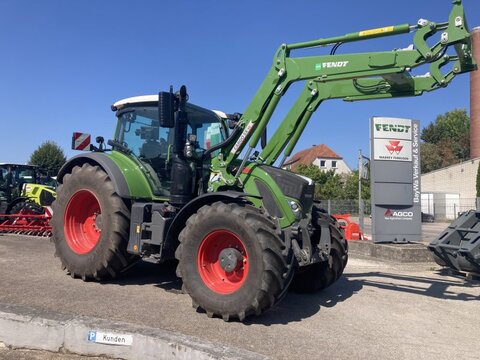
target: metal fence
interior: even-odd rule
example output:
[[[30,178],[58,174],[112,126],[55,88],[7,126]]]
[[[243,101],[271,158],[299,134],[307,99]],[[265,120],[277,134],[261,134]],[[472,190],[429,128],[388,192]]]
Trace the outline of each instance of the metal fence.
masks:
[[[432,217],[426,216],[426,213],[433,216],[433,220],[441,222],[454,220],[462,213],[469,210],[477,208],[477,198],[462,198],[458,197],[447,197],[440,198],[422,197],[422,203],[421,205],[424,221],[432,221]],[[350,214],[353,216],[358,216],[359,212],[359,205],[357,199],[341,200],[335,199],[333,200],[320,200],[321,206],[331,214]],[[371,216],[371,204],[370,200],[364,200],[364,216]]]
[[[336,199],[334,200],[320,200],[321,206],[331,214],[350,214],[354,216],[358,216],[359,212],[359,205],[358,198],[354,200],[350,199],[342,200]],[[371,205],[370,200],[363,200],[364,204],[364,215],[371,215]]]
[[[460,198],[458,195],[452,194],[445,196],[422,196],[422,212],[430,214],[434,216],[435,221],[455,220],[460,214],[466,211],[477,208],[477,198]]]

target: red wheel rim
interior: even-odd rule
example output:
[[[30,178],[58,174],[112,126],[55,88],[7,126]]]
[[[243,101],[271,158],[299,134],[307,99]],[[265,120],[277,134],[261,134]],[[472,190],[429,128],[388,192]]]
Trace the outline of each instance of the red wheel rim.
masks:
[[[101,210],[99,202],[95,195],[90,190],[80,190],[75,193],[68,202],[65,212],[64,219],[64,232],[67,244],[76,254],[85,254],[91,251],[97,244],[101,235],[101,229],[99,226],[97,217],[101,214]]]
[[[234,292],[241,288],[247,278],[249,265],[247,252],[243,243],[237,235],[227,230],[215,230],[204,238],[199,248],[197,258],[197,264],[199,271],[199,275],[207,287],[216,293],[221,294],[229,294]],[[235,248],[242,254],[242,258],[238,263],[236,268],[231,272],[226,272],[220,265],[219,256],[221,251],[230,248]]]

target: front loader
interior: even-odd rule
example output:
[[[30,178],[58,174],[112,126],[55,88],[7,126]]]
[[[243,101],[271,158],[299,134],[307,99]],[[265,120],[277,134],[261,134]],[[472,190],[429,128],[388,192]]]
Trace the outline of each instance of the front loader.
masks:
[[[58,174],[59,187],[53,209],[53,241],[64,268],[74,277],[100,280],[116,276],[138,259],[158,263],[177,258],[177,275],[182,278],[184,291],[191,296],[194,307],[203,309],[209,316],[243,320],[250,315],[263,313],[281,300],[290,286],[300,291],[315,291],[328,287],[341,276],[348,260],[348,248],[338,222],[318,206],[313,197],[315,184],[309,179],[284,170],[274,165],[283,153],[283,160],[290,155],[312,115],[322,102],[329,99],[342,99],[349,101],[415,96],[447,86],[456,75],[475,70],[476,64],[471,55],[470,37],[461,0],[454,0],[449,22],[437,23],[422,19],[415,25],[391,26],[307,42],[281,45],[275,54],[272,67],[244,113],[228,114],[203,108],[188,102],[187,88],[183,85],[178,92],[161,92],[157,95],[129,98],[117,102],[111,107],[118,117],[115,133],[108,150],[100,137],[98,147],[92,145],[92,152],[79,155],[69,160]],[[415,32],[413,47],[382,52],[336,54],[340,44],[402,34]],[[266,129],[277,105],[292,83],[305,82],[304,90],[270,140],[266,141]],[[292,57],[295,50],[331,46],[331,55]],[[422,65],[428,66],[428,74],[414,77],[410,71]],[[431,46],[426,41],[436,34],[441,34],[439,41]],[[260,140],[263,146],[256,150]]]

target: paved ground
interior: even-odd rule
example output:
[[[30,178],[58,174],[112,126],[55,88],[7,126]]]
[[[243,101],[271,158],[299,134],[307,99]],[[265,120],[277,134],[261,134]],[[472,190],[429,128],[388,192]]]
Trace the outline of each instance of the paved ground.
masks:
[[[29,350],[23,349],[21,350],[17,349],[15,350],[4,347],[0,347],[0,359],[5,360],[78,360],[85,359],[85,357],[80,355],[70,354],[66,354],[52,353],[47,351]],[[87,360],[111,360],[111,358],[99,357],[88,357]]]
[[[0,303],[22,305],[43,309],[140,324],[178,332],[215,342],[242,348],[280,359],[306,357],[310,358],[347,359],[474,359],[478,358],[478,338],[480,283],[441,274],[434,265],[399,265],[354,259],[350,261],[344,277],[324,292],[312,295],[289,294],[277,308],[244,324],[236,322],[225,323],[220,319],[210,319],[204,314],[195,312],[191,307],[188,295],[180,294],[181,283],[175,278],[173,266],[158,266],[142,263],[118,280],[107,283],[84,282],[69,277],[61,270],[59,261],[53,257],[53,245],[43,238],[0,236]]]

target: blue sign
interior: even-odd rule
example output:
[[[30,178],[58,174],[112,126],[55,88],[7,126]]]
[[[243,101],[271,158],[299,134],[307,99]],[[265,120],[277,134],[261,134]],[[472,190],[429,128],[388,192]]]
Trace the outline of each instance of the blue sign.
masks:
[[[93,342],[97,341],[96,340],[97,331],[96,333],[96,331],[89,331],[88,334],[88,341]]]

